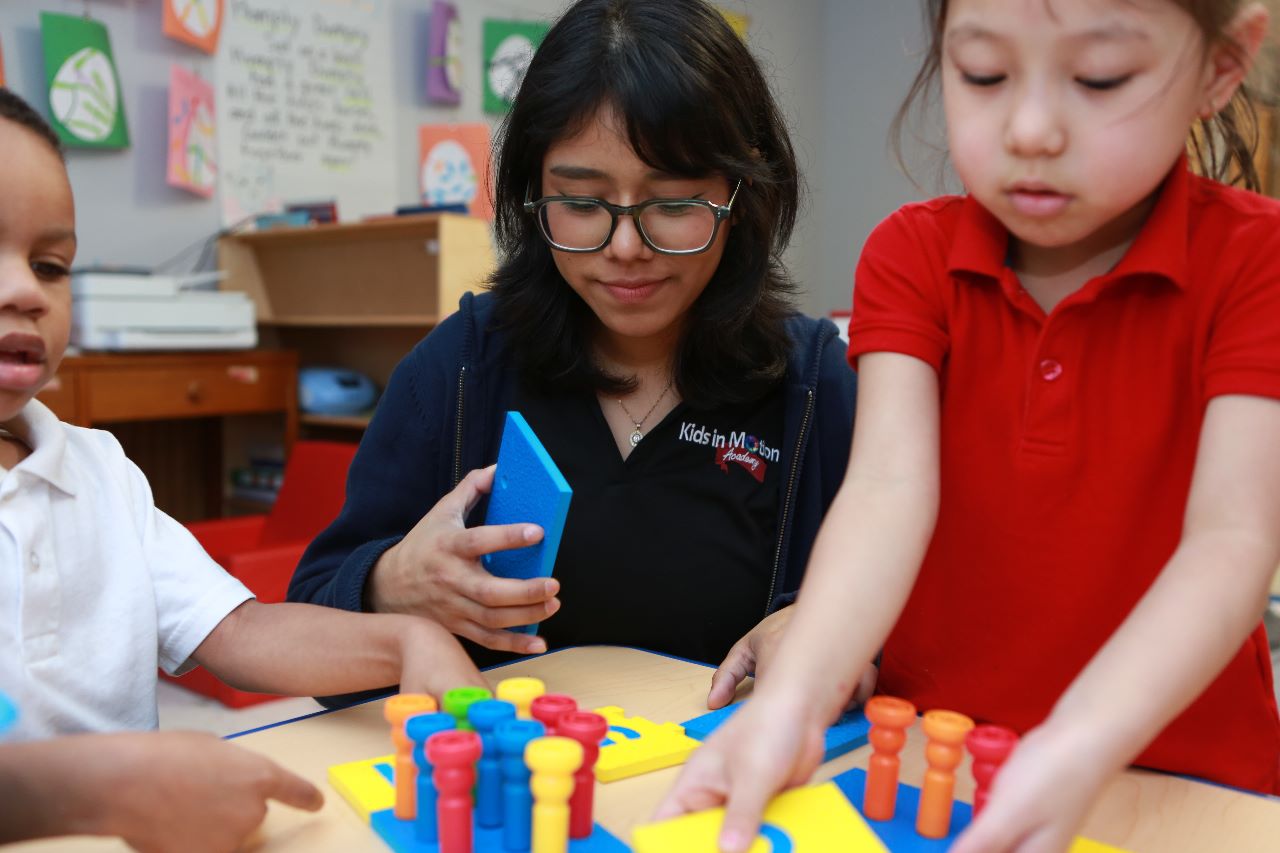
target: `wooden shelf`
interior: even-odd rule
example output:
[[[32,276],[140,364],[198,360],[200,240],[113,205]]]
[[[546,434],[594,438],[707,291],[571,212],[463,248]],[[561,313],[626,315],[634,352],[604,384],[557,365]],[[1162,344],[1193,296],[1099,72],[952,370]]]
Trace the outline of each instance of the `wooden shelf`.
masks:
[[[259,321],[264,325],[295,327],[403,327],[428,328],[438,324],[439,316],[432,314],[364,315],[348,315],[276,316],[269,320]]]
[[[355,429],[365,429],[368,425],[372,416],[366,415],[342,416],[303,413],[299,415],[300,424],[308,426],[344,428]]]

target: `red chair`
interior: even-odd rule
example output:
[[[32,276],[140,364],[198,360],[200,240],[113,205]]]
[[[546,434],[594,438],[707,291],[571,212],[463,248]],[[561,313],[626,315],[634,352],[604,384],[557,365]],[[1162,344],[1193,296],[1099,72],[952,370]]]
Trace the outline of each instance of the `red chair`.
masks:
[[[345,496],[346,475],[357,446],[351,443],[300,440],[293,447],[276,501],[268,514],[193,522],[186,525],[205,550],[231,574],[241,580],[261,602],[283,602],[290,579],[306,547],[340,512]],[[215,698],[229,707],[242,707],[278,698],[274,695],[244,692],[230,687],[202,668],[197,668],[176,679],[161,673],[162,677],[192,691]]]

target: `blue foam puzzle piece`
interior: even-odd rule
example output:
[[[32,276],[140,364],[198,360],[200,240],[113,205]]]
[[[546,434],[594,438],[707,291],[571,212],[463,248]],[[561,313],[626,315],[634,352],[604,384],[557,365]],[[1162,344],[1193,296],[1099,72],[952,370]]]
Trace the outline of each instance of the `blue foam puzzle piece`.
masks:
[[[439,845],[417,841],[414,821],[395,819],[393,808],[374,812],[370,816],[370,825],[390,848],[398,853],[438,853]],[[630,853],[630,848],[598,824],[594,824],[592,835],[584,839],[570,840],[568,853]],[[503,847],[503,828],[482,828],[473,823],[473,853],[513,853]],[[373,766],[390,784],[394,784],[394,769],[390,763],[380,762]]]
[[[888,821],[866,820],[867,825],[877,834],[888,849],[894,853],[945,853],[961,832],[972,820],[972,806],[958,800],[953,802],[950,830],[946,838],[936,839],[925,838],[916,832],[915,821],[918,810],[920,792],[919,788],[899,782],[894,817]],[[861,813],[866,777],[865,770],[855,768],[837,776],[832,779],[857,810]]]
[[[506,416],[493,487],[484,524],[537,523],[544,531],[543,539],[535,545],[487,554],[482,559],[487,570],[493,575],[506,578],[525,579],[551,576],[573,491],[539,440],[521,414],[509,411]],[[523,633],[533,633],[537,626],[527,625],[509,629]]]
[[[828,761],[868,743],[870,724],[862,710],[858,709],[844,714],[828,729],[825,738],[823,762]],[[688,736],[698,740],[704,740],[745,703],[739,702],[694,718],[682,724]]]
[[[393,808],[372,813],[370,823],[373,829],[386,844],[397,853],[439,853],[439,844],[421,842],[416,839],[414,820],[396,820]],[[598,824],[595,824],[591,835],[584,839],[570,839],[568,853],[630,853],[630,848]],[[504,848],[502,828],[481,828],[473,824],[473,853],[514,853]]]

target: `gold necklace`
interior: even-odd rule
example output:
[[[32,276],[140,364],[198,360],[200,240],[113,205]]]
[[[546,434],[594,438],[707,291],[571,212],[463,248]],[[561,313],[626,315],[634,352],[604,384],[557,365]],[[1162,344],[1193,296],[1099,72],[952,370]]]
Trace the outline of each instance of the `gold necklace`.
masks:
[[[627,408],[621,398],[616,399],[627,417],[633,424],[634,428],[630,436],[630,443],[633,448],[645,437],[641,428],[670,390],[675,377],[671,376],[663,390],[645,414],[640,420],[636,420]]]

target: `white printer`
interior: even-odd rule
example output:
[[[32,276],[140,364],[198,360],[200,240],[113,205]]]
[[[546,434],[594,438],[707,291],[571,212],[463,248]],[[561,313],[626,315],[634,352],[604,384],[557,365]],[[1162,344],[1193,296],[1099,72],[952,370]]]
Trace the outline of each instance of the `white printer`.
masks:
[[[177,276],[92,270],[73,272],[71,277],[72,309],[71,344],[85,350],[175,350],[248,349],[258,344],[254,305],[245,293],[210,289],[223,274],[217,272]]]

